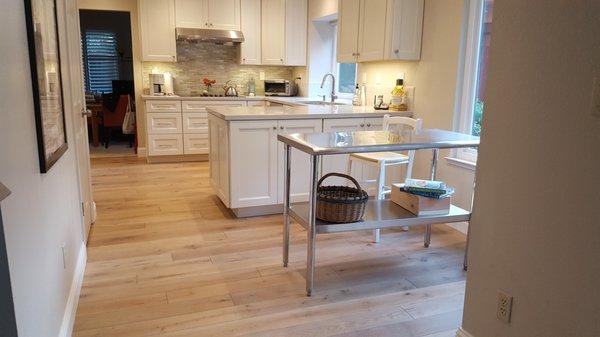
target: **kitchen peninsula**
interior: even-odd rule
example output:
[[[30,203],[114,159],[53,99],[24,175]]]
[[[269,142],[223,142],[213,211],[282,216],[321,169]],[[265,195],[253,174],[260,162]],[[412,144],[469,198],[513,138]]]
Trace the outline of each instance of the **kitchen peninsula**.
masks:
[[[296,105],[266,106],[207,106],[209,129],[209,145],[210,179],[215,192],[224,204],[239,217],[281,213],[283,201],[283,144],[277,141],[277,136],[281,134],[330,132],[332,131],[343,132],[381,130],[383,116],[388,113],[397,116],[412,116],[412,112],[395,112],[375,110],[371,107],[356,107],[344,105],[303,104],[298,101]],[[291,188],[291,201],[308,201],[309,181],[309,156],[294,149],[292,157]],[[347,168],[347,155],[328,156],[322,163],[322,172],[345,172]],[[369,175],[369,170],[353,169],[353,175]],[[358,180],[365,180],[369,177],[363,176]]]

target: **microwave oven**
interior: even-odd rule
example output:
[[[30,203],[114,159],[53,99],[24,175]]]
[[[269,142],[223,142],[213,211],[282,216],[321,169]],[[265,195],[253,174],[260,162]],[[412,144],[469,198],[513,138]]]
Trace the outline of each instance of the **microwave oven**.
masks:
[[[269,80],[265,80],[264,84],[265,86],[265,96],[296,96],[297,92],[297,88],[295,83],[288,80],[278,79],[271,79]]]

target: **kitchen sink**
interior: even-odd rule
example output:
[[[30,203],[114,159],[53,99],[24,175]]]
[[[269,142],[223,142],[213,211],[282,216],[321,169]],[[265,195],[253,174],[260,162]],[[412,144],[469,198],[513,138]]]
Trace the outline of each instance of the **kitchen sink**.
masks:
[[[316,100],[307,100],[305,101],[299,101],[296,103],[311,105],[348,105],[347,103],[339,102],[320,101]]]

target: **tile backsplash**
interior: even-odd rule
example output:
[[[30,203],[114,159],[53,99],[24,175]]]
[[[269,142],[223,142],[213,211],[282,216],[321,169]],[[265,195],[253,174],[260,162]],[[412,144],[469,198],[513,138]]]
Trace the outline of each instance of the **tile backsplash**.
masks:
[[[245,95],[247,91],[247,83],[250,78],[254,78],[256,86],[256,95],[264,95],[264,81],[260,80],[260,71],[265,72],[265,79],[281,79],[294,80],[293,67],[277,66],[262,66],[240,65],[239,60],[240,49],[239,44],[231,46],[208,43],[197,43],[177,41],[177,62],[143,62],[143,83],[144,93],[148,93],[149,81],[149,75],[155,67],[161,73],[170,72],[174,79],[174,93],[181,96],[189,96],[200,95],[205,88],[202,82],[203,78],[207,78],[218,81],[213,87],[212,92],[216,94],[222,93],[222,87],[228,79],[237,83],[239,95]]]

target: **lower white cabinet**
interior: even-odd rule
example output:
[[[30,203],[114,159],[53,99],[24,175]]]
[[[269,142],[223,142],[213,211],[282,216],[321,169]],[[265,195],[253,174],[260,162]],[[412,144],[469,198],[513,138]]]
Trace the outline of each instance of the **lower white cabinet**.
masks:
[[[182,128],[184,134],[197,133],[201,133],[208,134],[208,126],[207,113],[203,112],[199,113],[183,113],[183,123]]]
[[[209,116],[209,156],[210,178],[211,184],[217,195],[227,207],[230,207],[230,187],[229,160],[229,136],[228,123],[221,119]]]
[[[291,149],[291,166],[290,195],[291,202],[308,201],[310,186],[310,158],[307,154],[296,149]],[[302,120],[282,120],[278,121],[278,134],[305,133],[315,133],[322,132],[322,119],[304,119]],[[278,141],[278,203],[283,203],[284,199],[283,191],[284,187],[284,147],[283,143]]]
[[[277,185],[278,179],[277,164],[278,150],[276,137],[278,132],[277,121],[272,120],[264,121],[232,121],[229,126],[231,197],[231,208],[238,208],[276,204],[278,200],[278,190]]]
[[[149,155],[153,156],[174,155],[179,155],[183,154],[183,142],[181,134],[159,134],[155,135],[148,135],[148,151]]]
[[[182,133],[182,115],[178,113],[148,113],[146,118],[147,122],[147,130],[149,134],[163,134]]]
[[[203,134],[183,134],[183,138],[184,154],[207,154],[209,150],[209,145],[208,132]]]

